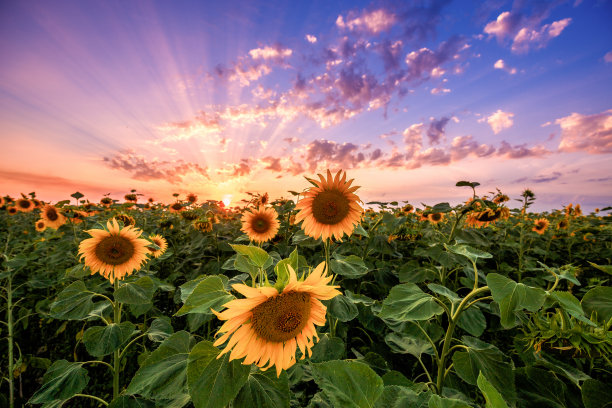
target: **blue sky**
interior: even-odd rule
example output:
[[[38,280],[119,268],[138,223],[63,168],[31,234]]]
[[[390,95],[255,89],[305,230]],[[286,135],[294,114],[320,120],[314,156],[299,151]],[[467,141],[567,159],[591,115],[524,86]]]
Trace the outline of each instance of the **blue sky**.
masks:
[[[169,202],[172,193],[195,192],[203,198],[244,197],[245,191],[268,192],[275,198],[308,187],[304,179],[327,169],[343,169],[359,184],[362,200],[408,200],[413,203],[464,200],[466,192],[453,186],[462,178],[482,182],[482,194],[497,188],[515,197],[526,187],[536,191],[538,209],[558,208],[571,202],[580,202],[587,210],[612,204],[612,105],[612,4],[604,1],[431,1],[390,2],[322,1],[210,2],[192,1],[170,2],[4,2],[0,7],[0,135],[6,148],[0,151],[0,171],[10,195],[36,190],[42,199],[60,200],[79,188],[93,201],[108,192],[119,198],[131,188]]]

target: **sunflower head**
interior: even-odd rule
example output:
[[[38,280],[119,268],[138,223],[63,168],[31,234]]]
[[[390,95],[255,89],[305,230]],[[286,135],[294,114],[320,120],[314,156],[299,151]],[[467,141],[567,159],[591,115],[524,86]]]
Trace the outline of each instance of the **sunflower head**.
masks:
[[[30,200],[25,198],[21,198],[17,200],[16,199],[15,207],[16,207],[18,211],[25,212],[29,212],[33,211],[35,207],[33,202]]]
[[[569,223],[567,219],[563,219],[559,221],[557,225],[557,229],[566,229],[568,227]]]
[[[35,225],[36,231],[41,232],[45,230],[46,228],[45,220],[41,219],[40,219],[36,221]]]
[[[197,230],[201,232],[208,232],[212,231],[213,227],[213,225],[212,221],[208,220],[198,220],[193,223],[193,227]]]
[[[299,347],[302,359],[312,354],[315,339],[319,339],[314,325],[325,326],[326,306],[320,301],[330,299],[339,294],[338,287],[327,285],[333,278],[327,275],[324,261],[314,269],[306,279],[298,280],[295,271],[289,266],[289,281],[281,292],[273,287],[265,286],[253,288],[242,284],[232,285],[234,289],[246,298],[233,300],[223,305],[226,309],[220,313],[212,310],[220,320],[226,321],[216,334],[223,334],[214,342],[215,347],[229,341],[217,358],[230,351],[230,360],[244,358],[243,364],[255,364],[263,370],[275,366],[277,375],[294,365],[296,361],[296,352]]]
[[[91,269],[92,274],[99,273],[113,283],[115,279],[122,279],[141,267],[147,259],[149,241],[140,238],[141,231],[131,226],[121,228],[115,218],[107,222],[107,229],[94,229],[86,231],[93,237],[81,241],[79,248],[80,259]]]
[[[57,208],[51,205],[47,204],[42,208],[41,216],[45,223],[47,227],[57,229],[66,222],[66,217],[62,214],[60,212]]]
[[[161,256],[166,250],[168,246],[167,242],[165,238],[158,234],[157,235],[149,236],[149,240],[157,246],[159,247],[159,249],[155,249],[151,247],[148,247],[149,252],[153,257],[157,258]]]
[[[549,225],[549,221],[545,218],[540,218],[542,219],[538,219],[534,222],[534,226],[531,230],[541,235],[544,234],[544,233]]]
[[[175,202],[168,207],[170,212],[174,213],[178,213],[182,211],[183,211],[183,205],[179,202]]]
[[[122,214],[116,214],[114,218],[118,221],[122,222],[124,226],[135,226],[135,219],[129,215],[124,213],[120,213]]]
[[[406,214],[411,213],[414,211],[414,206],[410,204],[406,204],[402,209],[402,212]]]
[[[241,231],[247,234],[250,240],[259,243],[269,241],[277,234],[280,225],[278,219],[278,215],[274,208],[269,208],[259,207],[259,208],[245,212],[242,218],[242,226]]]
[[[321,238],[325,240],[333,237],[340,240],[344,234],[351,235],[356,225],[360,223],[363,210],[358,203],[362,201],[353,193],[360,187],[356,186],[351,187],[353,180],[346,181],[346,174],[341,169],[334,177],[328,169],[326,178],[319,173],[319,180],[310,180],[314,187],[310,187],[296,206],[299,211],[295,218],[297,222],[303,221],[302,227],[305,233],[315,239]]]
[[[124,197],[124,199],[128,202],[132,203],[136,203],[137,201],[137,195],[133,193],[129,193],[131,194],[126,194]]]
[[[154,203],[154,198],[153,197],[149,197],[148,200],[149,203]]]
[[[7,208],[7,211],[9,215],[14,215],[18,213],[18,209],[14,206],[11,206]]]
[[[193,210],[189,210],[185,211],[182,211],[181,213],[181,217],[186,220],[191,221],[196,220],[199,216],[197,212]]]
[[[442,213],[436,212],[434,213],[430,213],[427,218],[431,223],[436,224],[444,219],[444,214]]]
[[[109,197],[103,197],[100,201],[101,204],[107,207],[108,207],[113,204],[113,200]]]
[[[499,194],[494,197],[493,202],[498,205],[503,203],[509,201],[509,197],[507,195],[503,194]]]

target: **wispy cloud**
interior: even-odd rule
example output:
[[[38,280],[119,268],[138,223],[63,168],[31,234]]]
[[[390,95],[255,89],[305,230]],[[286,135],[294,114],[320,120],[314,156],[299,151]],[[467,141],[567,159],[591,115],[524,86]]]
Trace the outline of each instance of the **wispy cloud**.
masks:
[[[513,75],[517,73],[517,69],[513,67],[508,66],[504,60],[502,59],[498,59],[494,64],[494,68],[497,69],[503,70],[509,73],[509,74]]]
[[[350,11],[346,17],[339,15],[336,20],[336,24],[339,28],[346,29],[353,31],[366,31],[373,35],[388,30],[397,21],[397,17],[392,13],[384,9],[379,9],[371,11],[362,11],[361,13],[351,12]]]
[[[585,115],[576,113],[560,118],[555,121],[561,128],[561,139],[558,150],[566,152],[585,151],[593,154],[612,153],[612,109],[600,113],[591,115]]]

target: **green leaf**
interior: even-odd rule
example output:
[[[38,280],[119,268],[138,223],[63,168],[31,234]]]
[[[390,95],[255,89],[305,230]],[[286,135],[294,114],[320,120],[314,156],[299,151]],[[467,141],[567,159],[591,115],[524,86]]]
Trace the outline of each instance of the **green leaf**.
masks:
[[[343,340],[338,337],[332,337],[330,338],[328,334],[323,334],[318,342],[314,346],[312,349],[312,354],[311,361],[316,363],[340,359],[344,356],[345,350],[345,345]]]
[[[370,236],[369,235],[365,229],[363,228],[361,224],[357,224],[353,232],[353,234],[360,235],[366,237],[366,238]]]
[[[230,245],[237,253],[248,257],[251,262],[259,268],[263,268],[266,263],[269,262],[270,256],[266,251],[261,248],[252,245],[230,244]]]
[[[478,337],[482,335],[487,326],[486,318],[481,310],[477,306],[473,306],[468,309],[462,311],[459,317],[457,324],[460,328],[466,331],[473,336]]]
[[[456,186],[460,187],[463,186],[468,186],[474,188],[480,185],[480,183],[478,182],[462,181],[460,181],[456,183]]]
[[[589,264],[595,268],[600,270],[610,275],[612,275],[612,265],[599,265],[588,261]]]
[[[411,387],[415,384],[407,378],[400,372],[392,370],[383,375],[382,377],[385,387],[391,385],[396,385],[404,387]]]
[[[121,395],[115,399],[109,404],[107,408],[155,408],[155,404],[151,401],[134,397],[135,396]]]
[[[444,286],[438,284],[432,283],[431,283],[426,286],[431,290],[431,291],[435,293],[443,296],[450,300],[451,303],[458,303],[462,300],[461,299],[458,294]]]
[[[612,407],[612,390],[609,385],[593,379],[588,379],[583,384],[581,390],[582,400],[586,408],[608,408]]]
[[[396,353],[409,354],[419,358],[423,354],[428,354],[433,355],[433,348],[426,338],[413,336],[400,335],[396,333],[390,333],[385,336],[385,341],[392,351]]]
[[[548,371],[533,367],[521,367],[516,370],[515,374],[517,391],[521,399],[529,401],[532,406],[539,407],[562,408],[568,407],[566,400],[568,393],[567,386],[553,374]]]
[[[229,352],[217,360],[220,351],[210,342],[205,340],[196,344],[189,355],[187,373],[189,391],[195,408],[222,408],[235,398],[247,380],[250,370],[249,366],[242,365],[239,360],[229,361]]]
[[[494,346],[469,336],[462,337],[463,344],[468,347],[468,351],[459,351],[454,353],[452,359],[456,374],[463,380],[472,385],[476,385],[479,372],[482,372],[485,376],[502,395],[509,401],[514,401],[516,396],[512,361],[506,362],[507,357],[498,349]]]
[[[72,194],[71,193],[71,197],[72,197],[78,200],[83,197],[85,196],[81,193],[77,191],[78,192],[76,192]]]
[[[396,385],[388,385],[383,388],[381,396],[376,401],[374,408],[399,408],[419,406],[424,407],[428,405],[414,405],[415,399],[418,397],[416,392],[404,386]]]
[[[123,283],[114,294],[114,299],[119,302],[126,304],[145,304],[150,303],[156,290],[156,285],[150,277],[144,276],[133,282]]]
[[[608,286],[598,286],[588,291],[583,297],[581,303],[583,308],[587,315],[591,315],[593,312],[597,312],[598,319],[608,322],[612,316],[612,287]]]
[[[127,321],[118,324],[112,323],[106,326],[98,326],[90,327],[83,333],[83,342],[88,352],[93,356],[98,357],[102,357],[110,354],[116,350],[128,341],[134,332],[136,326],[132,323]]]
[[[156,342],[162,342],[173,334],[173,328],[170,321],[170,318],[166,316],[162,316],[153,320],[147,332],[147,335],[150,340]]]
[[[489,273],[486,278],[489,287],[494,300],[499,304],[501,315],[501,323],[504,328],[510,328],[516,326],[516,312],[525,309],[534,312],[538,311],[542,306],[546,298],[546,293],[543,289],[527,286],[521,283],[517,283],[510,279],[501,275],[494,273]]]
[[[445,248],[449,251],[456,254],[461,255],[467,258],[472,262],[476,262],[478,258],[492,258],[492,254],[472,247],[464,244],[460,244],[452,245],[444,244]]]
[[[40,389],[37,390],[27,403],[32,404],[39,404],[56,400],[68,399],[83,390],[89,381],[87,370],[82,367],[82,363],[70,362],[63,360],[58,360],[53,363],[46,372],[43,378],[43,383]]]
[[[472,406],[463,401],[457,399],[445,398],[434,394],[430,398],[428,404],[428,408],[472,408]]]
[[[274,269],[277,277],[276,280],[275,288],[280,291],[285,287],[289,280],[290,272],[288,267],[290,266],[297,273],[299,270],[299,268],[305,266],[305,257],[300,257],[296,247],[291,253],[289,257],[281,260],[276,264]]]
[[[358,310],[357,306],[353,303],[351,299],[343,295],[338,295],[332,298],[328,307],[328,313],[332,316],[343,322],[347,322],[355,318],[358,314]]]
[[[434,270],[432,266],[426,267],[422,267],[415,265],[411,262],[401,265],[399,272],[399,279],[401,283],[417,283],[434,280],[438,278],[438,272]]]
[[[452,208],[448,202],[445,202],[441,203],[435,204],[431,210],[431,212],[436,213],[447,213],[453,210],[452,209]]]
[[[92,299],[95,294],[87,289],[83,281],[75,281],[67,287],[60,293],[55,301],[50,305],[50,315],[55,318],[66,320],[80,320],[88,316],[90,312],[95,308]]]
[[[246,256],[237,253],[234,263],[234,268],[241,272],[248,273],[254,281],[257,276],[259,272],[259,268]]]
[[[365,305],[366,306],[370,306],[375,303],[375,300],[367,296],[361,294],[357,294],[353,293],[349,290],[345,290],[343,294],[355,304],[359,304],[360,303]]]
[[[251,372],[248,377],[246,382],[236,397],[233,403],[233,407],[238,408],[249,408],[253,407],[264,408],[288,408],[290,403],[290,391],[287,373],[283,371],[279,378],[274,370],[268,370],[264,372],[260,371]]]
[[[501,395],[493,385],[488,381],[484,375],[480,372],[477,379],[477,383],[478,387],[483,394],[485,398],[486,402],[485,408],[508,408],[508,406]]]
[[[365,364],[359,362],[340,360],[312,364],[312,372],[314,379],[317,384],[336,407],[357,408],[371,408],[382,393],[383,391],[383,381],[372,369]]]
[[[383,319],[387,319],[397,321],[427,320],[433,316],[444,313],[442,307],[438,305],[432,296],[422,291],[416,284],[409,283],[397,285],[392,288],[388,297],[384,299],[382,309],[378,316]]]
[[[181,316],[190,313],[195,313],[212,314],[211,309],[219,309],[224,304],[235,298],[234,296],[225,291],[223,281],[217,275],[207,277],[197,284],[193,291],[188,297],[183,305],[176,314],[176,316]]]
[[[361,277],[368,273],[368,268],[365,264],[363,260],[359,257],[355,255],[343,256],[339,254],[335,253],[332,260],[330,261],[331,267],[332,272],[350,279],[356,279]]]
[[[162,399],[172,399],[186,393],[187,375],[187,364],[190,348],[191,341],[190,334],[185,331],[179,331],[169,337],[159,345],[157,349],[153,351],[133,377],[125,393],[129,395],[139,394],[145,397],[157,400]]]
[[[553,299],[569,314],[582,322],[591,326],[597,327],[596,324],[585,317],[583,309],[578,299],[574,297],[571,293],[567,292],[559,292],[555,291],[550,294],[550,297]]]

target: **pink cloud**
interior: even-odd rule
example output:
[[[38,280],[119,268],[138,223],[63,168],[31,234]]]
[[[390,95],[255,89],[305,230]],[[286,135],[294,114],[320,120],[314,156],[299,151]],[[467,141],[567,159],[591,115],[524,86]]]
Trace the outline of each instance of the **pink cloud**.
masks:
[[[458,161],[470,155],[478,157],[486,157],[495,153],[496,149],[492,146],[477,143],[470,134],[466,136],[460,136],[453,139],[450,150],[451,157],[452,161]]]
[[[612,62],[612,51],[608,51],[604,56],[604,60],[607,64],[608,63]]]
[[[533,29],[526,27],[520,29],[514,38],[511,49],[516,53],[526,53],[532,48],[543,48],[552,39],[560,35],[565,28],[571,23],[572,19],[570,18],[565,18],[565,19],[553,22],[553,23],[544,25],[538,29]]]
[[[558,150],[568,152],[581,151],[585,151],[592,154],[612,153],[612,109],[611,109],[598,114],[584,115],[575,112],[570,115],[556,120],[555,123],[561,126],[561,139]]]
[[[267,59],[278,60],[282,60],[289,57],[293,54],[292,50],[288,48],[283,48],[279,45],[275,46],[267,46],[260,48],[250,49],[249,54],[252,59],[262,59],[269,60]]]
[[[510,112],[503,112],[500,108],[498,110],[486,118],[482,118],[477,121],[482,122],[486,120],[495,134],[497,134],[503,130],[509,128],[513,125],[513,120],[514,114]]]
[[[494,68],[497,69],[503,70],[507,72],[512,75],[516,74],[517,73],[517,69],[513,67],[509,67],[503,59],[498,59],[494,64]]]
[[[528,147],[527,144],[515,145],[514,146],[505,141],[502,141],[500,146],[497,151],[497,155],[503,157],[513,159],[517,159],[527,157],[541,157],[551,153],[551,152],[542,146],[539,145],[531,147]]]
[[[349,12],[345,20],[340,14],[336,20],[336,25],[340,28],[352,31],[366,31],[372,34],[377,34],[383,31],[387,31],[390,27],[394,25],[397,20],[395,15],[383,9],[380,9],[367,12],[369,11],[364,11],[358,14],[354,12]]]
[[[317,37],[313,35],[307,34],[305,37],[305,38],[309,43],[313,44],[317,42]]]

